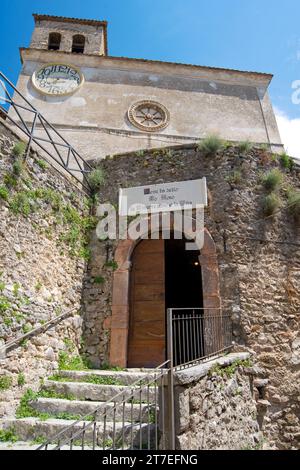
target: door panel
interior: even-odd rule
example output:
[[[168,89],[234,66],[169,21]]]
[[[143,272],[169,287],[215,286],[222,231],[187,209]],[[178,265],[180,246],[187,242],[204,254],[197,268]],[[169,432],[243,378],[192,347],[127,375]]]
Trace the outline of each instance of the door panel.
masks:
[[[128,341],[128,367],[155,367],[164,362],[165,358],[165,288],[164,257],[164,240],[144,240],[138,244],[133,254],[130,291],[130,323]]]

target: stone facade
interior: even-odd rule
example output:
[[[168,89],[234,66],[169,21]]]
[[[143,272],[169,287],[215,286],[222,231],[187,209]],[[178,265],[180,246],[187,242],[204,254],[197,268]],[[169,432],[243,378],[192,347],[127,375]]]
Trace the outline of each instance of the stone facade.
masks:
[[[12,350],[0,362],[0,378],[7,377],[11,383],[7,390],[0,391],[0,415],[12,415],[20,397],[28,387],[38,389],[41,379],[58,368],[58,356],[60,351],[78,353],[81,341],[82,321],[80,314],[82,280],[85,269],[85,261],[77,256],[71,256],[70,247],[64,241],[64,237],[71,228],[62,221],[59,221],[60,210],[54,210],[49,203],[49,197],[62,203],[62,211],[69,205],[82,216],[87,213],[83,193],[53,169],[44,165],[37,154],[32,153],[24,165],[24,174],[17,177],[17,187],[10,187],[8,201],[0,197],[0,287],[0,306],[1,312],[0,337],[1,341],[8,342],[68,310],[77,309],[73,314],[42,334],[34,336],[19,347]],[[11,154],[15,144],[18,140],[8,129],[5,124],[0,123],[0,185],[2,190],[9,174],[14,179],[13,165],[18,159]],[[36,194],[37,200],[29,199],[25,197]],[[34,209],[26,204],[37,204]],[[47,191],[42,200],[42,190]],[[17,206],[22,212],[15,213]]]
[[[297,260],[299,253],[299,237],[297,223],[286,207],[288,187],[299,189],[299,167],[290,172],[281,168],[284,180],[280,194],[282,206],[280,212],[272,217],[265,217],[263,210],[263,201],[267,193],[262,184],[262,175],[271,170],[280,167],[279,160],[264,149],[254,148],[243,156],[237,147],[231,146],[214,156],[206,157],[193,145],[121,155],[106,159],[99,164],[106,174],[106,181],[99,195],[101,202],[118,203],[118,188],[148,184],[196,179],[206,176],[209,190],[209,206],[206,211],[205,224],[216,245],[220,282],[220,288],[223,310],[233,314],[235,342],[246,345],[256,352],[261,374],[257,378],[270,381],[265,391],[262,406],[269,408],[264,420],[265,434],[270,443],[281,448],[299,448],[299,298],[299,268]],[[93,258],[88,267],[89,277],[86,281],[84,294],[86,339],[90,357],[97,364],[101,360],[109,362],[112,293],[113,289],[113,272],[106,262],[113,260],[117,245],[115,241],[102,242],[94,237],[92,243]],[[113,328],[126,328],[126,311],[118,324],[114,324]],[[94,286],[94,278],[102,275],[101,285]]]
[[[194,367],[186,371],[178,372],[175,376],[175,414],[176,448],[182,450],[258,450],[264,447],[263,437],[258,425],[258,409],[253,390],[253,377],[247,374],[247,364],[250,358],[250,354],[231,354],[227,357]]]
[[[50,17],[46,15],[34,15],[35,21],[35,27],[31,38],[30,47],[34,48],[48,50],[49,33],[57,33],[61,34],[61,41],[59,50],[61,51],[70,53],[72,50],[72,46],[73,36],[77,34],[83,35],[85,38],[85,44],[84,53],[87,54],[102,55],[106,54],[106,22],[95,21],[91,20],[83,20],[79,21],[68,19],[63,19],[59,17]]]
[[[22,68],[17,85],[18,90],[58,129],[62,131],[67,140],[87,159],[98,159],[121,152],[135,151],[142,148],[154,148],[194,142],[215,132],[225,139],[233,141],[249,140],[256,143],[265,143],[273,146],[275,151],[283,149],[268,92],[268,88],[272,78],[271,74],[241,71],[192,65],[119,57],[111,57],[106,55],[106,25],[102,22],[54,17],[43,15],[35,15],[36,24],[29,48],[21,48]],[[72,94],[68,96],[47,96],[35,89],[31,80],[33,73],[47,63],[62,63],[77,67],[82,73],[85,79],[84,84]],[[139,101],[154,101],[165,107],[170,115],[168,125],[149,133],[134,125],[128,117],[128,111]],[[83,54],[71,52],[72,37],[76,32],[86,36],[86,46]],[[47,50],[48,38],[51,32],[61,33],[61,45],[59,50]],[[28,121],[32,120],[32,115],[28,113]]]

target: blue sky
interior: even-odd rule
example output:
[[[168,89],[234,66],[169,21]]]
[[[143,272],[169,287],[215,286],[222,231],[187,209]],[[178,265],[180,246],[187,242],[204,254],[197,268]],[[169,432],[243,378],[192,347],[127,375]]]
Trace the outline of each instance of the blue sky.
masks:
[[[292,102],[292,83],[298,80],[300,90],[300,0],[218,0],[212,1],[194,0],[25,0],[1,0],[1,25],[0,32],[1,44],[0,69],[15,82],[20,69],[19,46],[28,46],[33,26],[32,12],[84,18],[103,19],[108,21],[108,41],[110,55],[153,59],[274,73],[274,78],[269,91],[274,105],[283,139],[290,152],[300,157],[300,144],[297,137],[300,132],[300,104]]]

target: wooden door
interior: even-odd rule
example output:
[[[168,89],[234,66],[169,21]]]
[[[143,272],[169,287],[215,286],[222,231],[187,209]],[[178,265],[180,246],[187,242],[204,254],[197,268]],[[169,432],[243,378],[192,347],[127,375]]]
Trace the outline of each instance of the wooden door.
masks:
[[[156,367],[165,361],[165,349],[166,345],[165,330],[165,295],[164,240],[143,240],[138,244],[133,253],[130,290],[130,320],[128,340],[128,367]]]

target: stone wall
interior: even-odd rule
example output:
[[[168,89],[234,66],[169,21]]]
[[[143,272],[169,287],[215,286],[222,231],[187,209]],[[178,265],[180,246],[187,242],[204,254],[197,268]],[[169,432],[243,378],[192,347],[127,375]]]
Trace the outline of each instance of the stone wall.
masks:
[[[81,235],[78,226],[78,218],[86,215],[88,211],[83,195],[79,190],[48,165],[37,154],[32,153],[24,164],[22,156],[16,156],[15,144],[18,140],[1,121],[0,126],[0,237],[0,337],[2,344],[19,336],[71,309],[80,309],[82,285],[82,280],[85,270],[85,260],[80,257],[82,247],[79,242],[72,239],[72,231],[79,230],[76,234],[79,240]],[[75,313],[44,333],[35,336],[7,354],[0,362],[0,381],[7,384],[0,389],[0,416],[13,414],[14,410],[19,398],[27,387],[37,389],[41,380],[58,368],[59,351],[66,351],[71,354],[77,354],[80,345],[82,320],[80,314]]]
[[[146,184],[195,179],[206,176],[209,190],[209,205],[205,217],[205,225],[212,236],[216,245],[219,266],[221,295],[224,311],[229,311],[233,315],[235,342],[249,346],[255,352],[260,369],[258,379],[268,379],[269,383],[264,390],[264,407],[269,409],[263,423],[265,436],[271,444],[281,449],[299,448],[299,294],[300,280],[299,261],[299,233],[296,221],[287,208],[287,193],[290,186],[299,190],[299,167],[289,171],[282,168],[278,158],[270,154],[263,148],[255,147],[244,156],[237,147],[231,146],[213,156],[205,156],[193,144],[164,150],[155,150],[115,156],[97,164],[106,171],[106,182],[100,193],[100,201],[118,203],[118,187],[138,186]],[[112,269],[106,262],[114,259],[115,242],[102,242],[94,238],[92,243],[93,259],[89,266],[90,279],[87,280],[84,298],[85,307],[87,346],[92,360],[99,363],[99,358],[108,363],[111,294],[112,296]],[[272,217],[266,217],[263,211],[264,199],[267,193],[262,184],[262,175],[275,168],[281,169],[283,176],[283,183],[277,192],[281,200],[281,210]],[[95,285],[96,276],[102,276],[101,284]]]
[[[16,87],[64,136],[85,159],[101,159],[117,153],[132,152],[145,148],[167,147],[178,144],[194,143],[212,133],[217,133],[226,140],[237,141],[251,140],[251,142],[271,144],[280,151],[283,150],[273,110],[268,94],[268,88],[271,76],[267,75],[160,62],[82,54],[75,54],[31,48],[21,50],[23,66]],[[85,77],[84,84],[71,95],[65,96],[44,96],[35,89],[31,81],[32,74],[46,63],[69,63],[79,68]],[[128,111],[133,104],[141,100],[153,100],[165,106],[170,114],[170,123],[165,129],[149,132],[142,131],[128,120]],[[28,121],[32,121],[32,116],[29,112]],[[19,98],[15,96],[17,103]]]
[[[106,53],[106,47],[105,43],[104,28],[98,25],[82,24],[74,22],[66,22],[58,21],[55,19],[37,19],[35,25],[31,40],[30,47],[40,49],[48,49],[49,34],[54,32],[61,34],[61,38],[60,51],[67,52],[72,52],[73,35],[80,34],[85,37],[85,44],[84,53],[89,54],[96,54],[101,55]]]
[[[253,377],[247,374],[250,357],[250,353],[231,354],[223,358],[216,360],[179,372],[175,376],[175,418],[176,448],[182,450],[255,450],[263,447],[263,440],[257,419],[258,412],[253,389]]]

